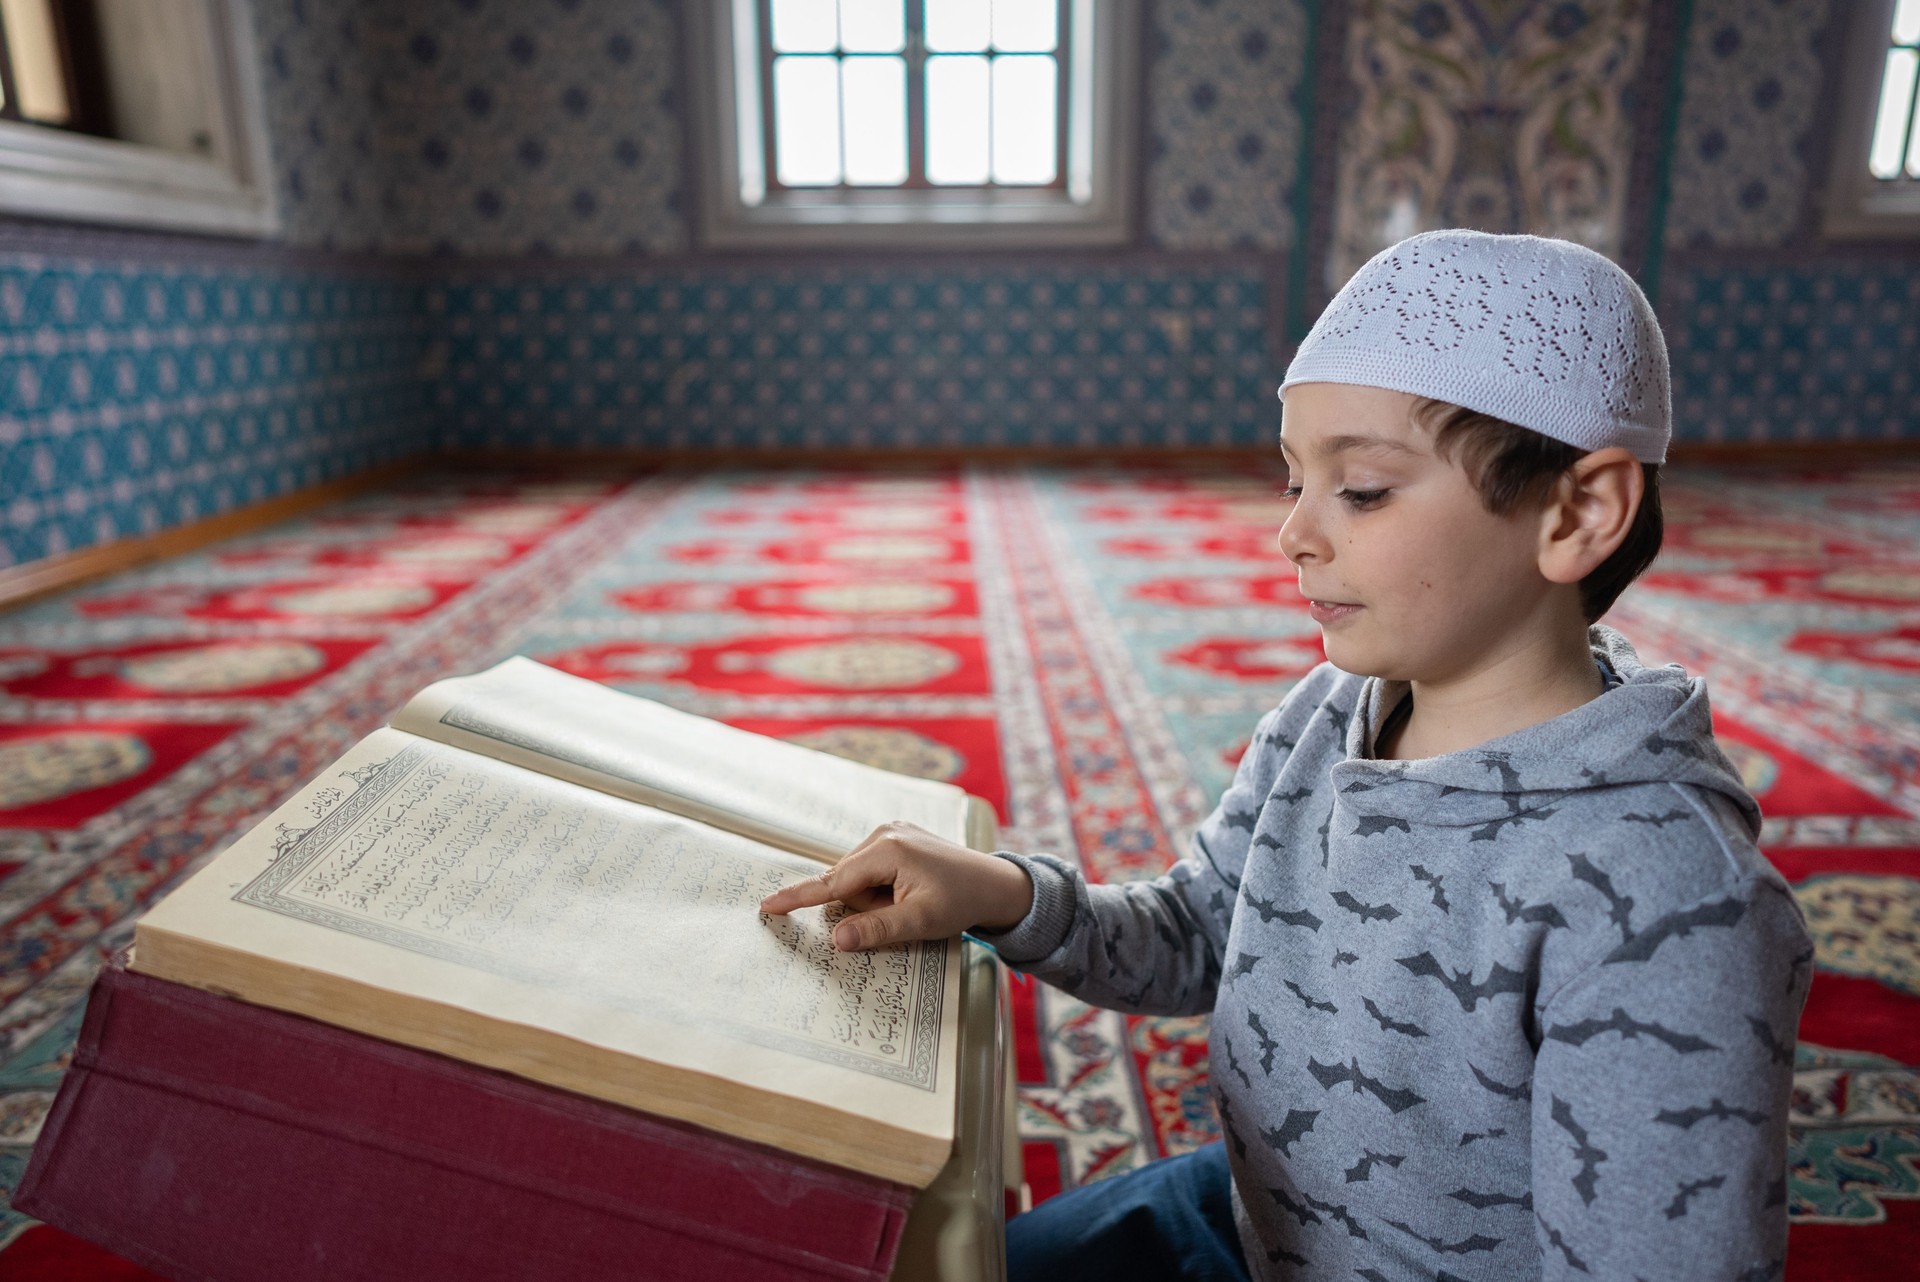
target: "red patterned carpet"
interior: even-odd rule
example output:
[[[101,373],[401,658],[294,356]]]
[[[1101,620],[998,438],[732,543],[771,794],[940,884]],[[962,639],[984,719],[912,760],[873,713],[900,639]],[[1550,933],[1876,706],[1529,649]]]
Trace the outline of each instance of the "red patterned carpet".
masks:
[[[88,981],[146,903],[431,680],[518,653],[751,729],[961,785],[994,801],[1011,845],[1074,855],[1099,879],[1157,872],[1223,789],[1252,724],[1321,653],[1276,546],[1271,464],[1242,466],[1087,467],[1062,472],[675,474],[602,482],[432,478],[352,501],[310,518],[0,616],[0,1192],[16,1181],[66,1062]],[[1920,1242],[1920,680],[1920,467],[1820,474],[1679,470],[1668,478],[1669,550],[1611,616],[1652,661],[1677,660],[1710,676],[1722,739],[1767,811],[1767,850],[1794,883],[1818,939],[1817,974],[1798,1049],[1788,1278],[1803,1281],[1908,1276]],[[1212,1140],[1203,1019],[1121,1018],[1034,986],[1018,988],[1022,1135],[1036,1197]],[[0,1275],[28,1280],[147,1276],[0,1206]]]

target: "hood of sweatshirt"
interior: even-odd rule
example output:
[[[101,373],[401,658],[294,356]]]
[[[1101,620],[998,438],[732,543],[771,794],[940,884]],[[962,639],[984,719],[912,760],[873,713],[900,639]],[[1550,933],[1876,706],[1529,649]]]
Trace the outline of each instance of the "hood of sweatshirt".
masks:
[[[1347,730],[1347,759],[1333,768],[1332,784],[1356,810],[1426,826],[1448,827],[1482,825],[1548,808],[1569,794],[1650,784],[1694,785],[1724,795],[1754,838],[1760,831],[1760,810],[1713,739],[1706,684],[1675,665],[1647,668],[1621,633],[1599,624],[1588,630],[1592,653],[1612,668],[1621,682],[1578,708],[1550,720],[1463,751],[1425,759],[1384,761],[1371,758],[1372,742],[1383,721],[1409,690],[1406,683],[1367,678]]]

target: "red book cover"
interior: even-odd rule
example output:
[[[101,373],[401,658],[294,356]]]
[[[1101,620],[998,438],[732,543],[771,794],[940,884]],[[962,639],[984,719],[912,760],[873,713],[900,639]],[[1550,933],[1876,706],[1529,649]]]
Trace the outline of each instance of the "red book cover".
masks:
[[[891,1273],[913,1189],[425,1052],[128,971],[119,957],[96,980],[74,1058],[12,1203],[20,1210],[183,1282],[285,1282],[565,1279],[885,1279]]]

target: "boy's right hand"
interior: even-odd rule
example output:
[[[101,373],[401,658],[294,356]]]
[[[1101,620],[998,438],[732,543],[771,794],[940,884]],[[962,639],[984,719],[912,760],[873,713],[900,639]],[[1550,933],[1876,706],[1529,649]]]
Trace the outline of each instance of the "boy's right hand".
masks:
[[[760,910],[777,915],[838,900],[850,910],[834,930],[833,945],[841,951],[866,950],[901,941],[948,938],[968,929],[1005,930],[1019,923],[1032,907],[1033,887],[1025,871],[1017,863],[949,842],[908,822],[892,822],[874,831],[858,847],[820,875],[781,888],[761,901]]]

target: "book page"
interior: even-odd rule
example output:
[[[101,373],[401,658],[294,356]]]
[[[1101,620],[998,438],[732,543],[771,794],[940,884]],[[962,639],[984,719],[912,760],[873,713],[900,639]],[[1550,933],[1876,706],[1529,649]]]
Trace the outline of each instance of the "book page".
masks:
[[[829,862],[840,858],[884,822],[904,819],[958,844],[966,841],[967,794],[953,785],[903,776],[737,729],[517,657],[479,674],[436,682],[417,695],[393,720],[392,726],[646,804],[664,808]]]
[[[935,941],[864,953],[839,953],[829,940],[839,906],[777,918],[758,913],[758,898],[819,865],[747,838],[411,735],[381,729],[148,914],[140,923],[134,968],[166,976],[167,932],[596,1045],[933,1134],[952,1135],[953,941]],[[511,1069],[510,1057],[481,1049],[467,1057]],[[407,1042],[426,1017],[379,1034]],[[614,1090],[607,1097],[652,1108]]]

